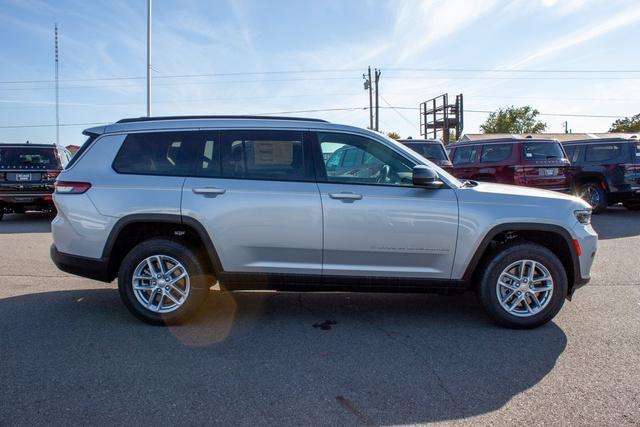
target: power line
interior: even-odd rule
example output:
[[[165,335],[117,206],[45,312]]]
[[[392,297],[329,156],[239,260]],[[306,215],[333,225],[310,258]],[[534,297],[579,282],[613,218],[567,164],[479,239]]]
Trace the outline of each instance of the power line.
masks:
[[[384,68],[388,71],[401,72],[477,72],[500,73],[558,73],[565,74],[569,73],[582,74],[640,73],[640,70],[630,69],[510,69],[474,68]],[[185,74],[163,75],[154,76],[154,79],[189,78],[216,77],[260,75],[300,74],[334,73],[355,72],[359,69],[342,68],[344,69],[320,69],[298,70],[286,70],[243,72],[210,73],[198,74]],[[116,77],[74,78],[64,79],[60,79],[61,82],[79,82],[102,81],[135,80],[145,80],[147,76],[120,76]],[[10,80],[0,81],[0,84],[54,83],[54,80],[43,80]]]
[[[204,81],[202,82],[183,82],[161,83],[157,83],[153,86],[184,86],[195,85],[228,84],[257,83],[285,82],[298,81],[318,81],[341,80],[354,80],[358,77],[327,77],[325,78],[293,78],[271,79],[255,79],[233,80]],[[140,87],[140,82],[132,84],[98,85],[66,86],[61,86],[60,89],[104,89],[130,87]],[[0,91],[22,91],[45,90],[51,90],[55,87],[44,86],[38,87],[0,88]]]

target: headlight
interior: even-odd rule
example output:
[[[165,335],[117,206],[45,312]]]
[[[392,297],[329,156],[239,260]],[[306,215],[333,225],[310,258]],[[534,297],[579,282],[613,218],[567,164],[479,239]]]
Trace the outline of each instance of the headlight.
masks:
[[[588,210],[578,210],[574,211],[574,214],[578,222],[582,224],[590,224],[591,222],[592,211],[587,209]]]

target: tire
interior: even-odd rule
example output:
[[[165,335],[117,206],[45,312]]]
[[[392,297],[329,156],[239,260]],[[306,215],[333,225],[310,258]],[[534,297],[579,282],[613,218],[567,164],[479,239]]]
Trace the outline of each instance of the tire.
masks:
[[[595,182],[590,182],[584,184],[580,186],[578,195],[591,206],[594,214],[600,213],[605,210],[608,205],[606,192],[602,188],[600,184]]]
[[[640,200],[628,200],[624,202],[623,201],[623,206],[627,209],[633,211],[640,211]]]
[[[197,252],[178,242],[162,239],[151,239],[138,244],[125,256],[120,266],[118,278],[118,286],[121,299],[132,314],[141,320],[154,325],[169,325],[182,323],[193,315],[207,297],[209,288],[213,283],[213,276],[206,271],[204,262]],[[155,273],[160,273],[160,261],[165,275],[159,279],[151,274],[150,268],[153,267]],[[145,279],[135,281],[140,290],[134,290],[134,272]],[[183,273],[187,276],[170,283]],[[152,257],[150,266],[146,260]],[[170,276],[169,282],[164,280]],[[171,267],[177,267],[171,272]]]
[[[561,309],[567,296],[568,284],[565,268],[556,255],[546,248],[537,244],[520,241],[502,246],[488,257],[487,264],[482,271],[478,290],[478,295],[482,305],[491,318],[501,325],[509,328],[520,329],[526,329],[538,327],[550,321]],[[534,281],[535,289],[541,289],[551,288],[550,292],[533,292],[539,304],[530,296],[532,292],[527,288],[531,277],[528,273],[531,269],[532,261],[536,263],[533,271],[539,274],[533,276],[540,278],[548,274],[552,280]],[[509,270],[514,276],[520,278],[519,282],[521,286],[516,289],[517,283],[503,275],[504,271],[515,265],[515,269]],[[518,274],[522,261],[530,261],[525,263],[525,276]],[[512,312],[503,307],[503,303],[508,306],[513,304],[514,308]],[[498,284],[500,279],[504,282],[509,282],[510,287]],[[526,299],[515,304],[521,297]]]

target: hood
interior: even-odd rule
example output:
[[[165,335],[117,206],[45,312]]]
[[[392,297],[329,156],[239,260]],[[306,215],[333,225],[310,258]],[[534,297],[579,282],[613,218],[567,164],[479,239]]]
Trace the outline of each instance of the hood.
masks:
[[[536,188],[492,183],[486,183],[478,182],[476,186],[464,188],[460,195],[463,202],[472,202],[492,204],[542,208],[547,209],[561,206],[573,209],[590,209],[590,206],[584,201],[578,197],[553,191]]]

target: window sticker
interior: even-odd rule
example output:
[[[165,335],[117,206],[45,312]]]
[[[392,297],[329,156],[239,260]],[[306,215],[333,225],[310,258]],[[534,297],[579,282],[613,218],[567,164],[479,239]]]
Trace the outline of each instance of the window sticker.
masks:
[[[254,141],[254,165],[291,165],[293,157],[293,143],[290,141]]]

